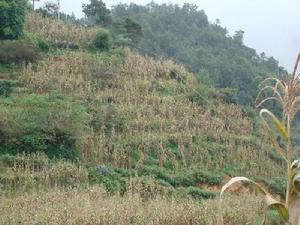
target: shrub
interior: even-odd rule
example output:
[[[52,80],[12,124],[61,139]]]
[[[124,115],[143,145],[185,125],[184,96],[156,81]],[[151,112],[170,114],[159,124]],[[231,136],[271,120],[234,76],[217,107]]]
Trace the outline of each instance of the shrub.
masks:
[[[168,183],[174,186],[176,182],[175,181],[165,169],[161,167],[157,166],[143,166],[141,171],[141,175],[146,176],[152,176],[157,179],[163,180]]]
[[[95,167],[92,166],[88,168],[88,177],[89,183],[93,185],[96,184],[102,184],[107,192],[113,194],[113,193],[117,193],[124,194],[126,190],[125,184],[125,178],[120,174],[109,168],[104,168],[107,170],[107,173],[103,174],[103,168],[105,167],[101,166]],[[101,167],[101,170],[99,170],[100,168]]]
[[[285,181],[284,177],[273,177],[269,180],[265,180],[265,182],[270,189],[275,193],[280,195],[280,196],[284,198],[285,194],[286,179]]]
[[[192,175],[189,171],[183,170],[185,171],[180,171],[174,178],[176,185],[177,186],[184,186],[189,187],[187,186],[192,186],[196,185],[195,179],[194,179]]]
[[[4,40],[7,39],[17,39],[22,33],[23,27],[25,20],[26,5],[26,1],[24,0],[0,0],[0,39]]]
[[[216,89],[216,90],[212,97],[218,100],[220,100],[225,103],[230,104],[235,104],[237,103],[236,94],[237,90],[232,88],[218,88],[220,89]]]
[[[13,139],[10,140],[7,144],[11,152],[19,153],[24,152],[28,153],[43,152],[50,158],[58,158],[75,159],[79,157],[79,152],[76,150],[75,141],[68,132],[56,127],[52,129],[41,129],[31,130],[30,133],[25,133],[21,135],[17,136]]]
[[[50,47],[49,42],[44,39],[37,36],[31,33],[25,32],[23,36],[25,42],[26,40],[27,42],[32,44],[41,51],[44,52],[48,52]]]
[[[11,95],[12,89],[12,85],[10,81],[4,80],[0,80],[0,96],[5,97],[9,97],[10,93]]]
[[[89,117],[84,106],[80,104],[69,102],[68,99],[58,94],[52,93],[45,95],[31,95],[15,96],[5,99],[0,102],[0,133],[4,140],[0,140],[1,142],[2,153],[16,154],[25,152],[28,153],[35,153],[42,152],[51,158],[58,158],[75,159],[79,157],[79,151],[82,135],[80,135],[88,129]]]
[[[214,92],[214,89],[209,87],[205,85],[199,84],[196,90],[191,92],[188,97],[191,102],[197,105],[202,106],[207,105],[208,102],[209,104],[209,99]]]
[[[222,177],[217,175],[212,174],[214,173],[203,171],[195,171],[193,174],[194,177],[197,182],[205,183],[211,185],[220,185],[222,182]]]
[[[40,50],[44,52],[48,52],[50,47],[48,42],[46,40],[39,38],[37,38],[37,46]]]
[[[27,41],[3,41],[0,46],[0,62],[5,63],[20,63],[24,62],[27,63],[32,62],[36,62],[41,56],[37,48],[31,43]]]
[[[101,29],[95,35],[92,41],[92,47],[97,50],[106,50],[110,49],[112,44],[112,40],[111,35],[107,30]]]
[[[212,198],[216,197],[216,193],[214,192],[208,191],[193,187],[189,187],[187,190],[187,193],[193,197],[193,198],[198,199],[205,199]]]

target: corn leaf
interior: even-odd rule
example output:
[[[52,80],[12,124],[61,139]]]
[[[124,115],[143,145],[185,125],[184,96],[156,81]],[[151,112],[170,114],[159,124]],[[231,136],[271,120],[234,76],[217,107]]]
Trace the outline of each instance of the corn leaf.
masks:
[[[223,196],[225,191],[232,185],[238,182],[244,182],[248,184],[254,189],[258,192],[262,194],[264,197],[265,208],[266,210],[271,208],[275,209],[280,217],[283,221],[288,222],[289,218],[289,214],[284,204],[283,204],[271,197],[271,196],[262,186],[255,182],[245,177],[234,177],[222,187],[220,194],[220,208],[221,210],[222,208]],[[223,220],[222,215],[219,215],[219,224],[223,224]],[[267,224],[265,218],[262,224]],[[220,210],[220,214],[221,213],[223,212]]]
[[[275,127],[283,139],[284,140],[287,142],[288,140],[288,135],[285,128],[282,124],[272,112],[266,109],[262,109],[260,112],[260,116],[268,128],[270,129],[270,127],[265,119],[263,115],[264,113],[271,117],[273,123]]]
[[[289,213],[285,206],[285,205],[271,197],[272,196],[268,194],[266,195],[265,196],[264,201],[266,209],[272,209],[270,208],[276,209],[276,210],[280,217],[283,221],[288,222],[289,218]]]

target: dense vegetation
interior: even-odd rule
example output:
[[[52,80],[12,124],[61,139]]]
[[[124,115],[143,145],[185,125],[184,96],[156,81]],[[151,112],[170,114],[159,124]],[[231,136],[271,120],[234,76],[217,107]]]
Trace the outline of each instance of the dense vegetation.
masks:
[[[249,104],[255,95],[257,83],[269,72],[281,70],[274,59],[256,55],[255,51],[244,46],[240,38],[227,36],[224,28],[208,22],[205,13],[187,5],[182,8],[172,5],[149,5],[145,7],[132,5],[114,7],[112,13],[103,9],[105,5],[92,1],[101,10],[106,12],[106,18],[96,18],[92,7],[85,6],[89,26],[80,26],[85,22],[66,15],[58,22],[54,12],[46,8],[37,12],[27,11],[23,34],[18,39],[1,41],[0,53],[0,213],[7,216],[2,220],[8,224],[29,224],[33,221],[37,224],[59,221],[64,212],[62,202],[66,204],[70,214],[63,224],[97,224],[106,223],[108,218],[115,223],[131,224],[136,221],[146,225],[149,218],[156,224],[204,224],[213,224],[216,220],[211,216],[204,218],[203,213],[211,213],[216,207],[215,197],[222,183],[232,176],[244,174],[271,188],[277,194],[282,195],[285,182],[282,178],[283,158],[271,149],[269,141],[256,117],[256,111],[249,106],[242,109],[235,102]],[[228,207],[224,218],[232,224],[245,224],[256,217],[253,213],[244,213],[239,210]],[[53,214],[39,211],[36,218],[30,213],[31,207],[38,208],[41,202],[48,202],[47,207]],[[99,214],[95,201],[99,198],[106,199],[107,213]],[[141,209],[139,216],[127,209],[121,196]],[[188,39],[197,35],[203,54]],[[164,215],[157,217],[157,211],[150,215],[145,212],[155,208],[166,211]],[[17,210],[27,199],[31,203],[16,214]],[[169,57],[185,65],[179,65],[170,60],[161,58]],[[143,56],[137,52],[142,50],[148,55],[156,57]],[[169,34],[164,27],[169,19]],[[174,45],[163,47],[162,42]],[[125,216],[112,218],[112,214]],[[211,199],[204,204],[201,199]],[[186,210],[194,208],[187,216]],[[161,46],[153,49],[150,44]],[[232,88],[239,90],[237,96]],[[186,214],[180,221],[178,216]],[[126,214],[120,213],[126,207]],[[148,202],[150,207],[143,210]],[[195,24],[188,28],[187,23]],[[171,14],[177,18],[171,20]],[[171,25],[176,20],[178,25]],[[185,36],[183,29],[188,29]],[[42,192],[39,196],[36,191]]]
[[[24,0],[1,0],[0,3],[0,40],[11,39],[16,39],[20,36],[22,35],[24,20],[25,22],[25,17],[26,1]]]
[[[137,22],[142,26],[143,32],[143,36],[141,40],[135,47],[141,53],[158,58],[163,57],[170,58],[177,62],[185,65],[190,71],[194,72],[201,81],[219,88],[231,88],[235,91],[234,100],[238,103],[244,105],[253,104],[258,88],[258,83],[271,74],[280,75],[284,73],[283,68],[278,66],[278,62],[272,57],[268,57],[264,54],[257,54],[255,50],[244,45],[243,40],[244,31],[237,31],[235,35],[230,36],[225,28],[220,25],[218,21],[214,23],[209,22],[207,16],[203,10],[199,10],[196,5],[190,4],[185,4],[181,7],[177,5],[169,4],[165,4],[159,5],[152,2],[145,6],[133,4],[128,5],[122,4],[114,6],[112,12],[113,18],[129,18]]]

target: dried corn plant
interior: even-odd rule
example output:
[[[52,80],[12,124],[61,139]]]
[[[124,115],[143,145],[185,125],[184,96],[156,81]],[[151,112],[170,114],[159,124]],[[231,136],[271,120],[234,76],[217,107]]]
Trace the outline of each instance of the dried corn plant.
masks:
[[[63,42],[61,41],[71,42],[81,47],[90,41],[93,37],[97,30],[98,29],[92,28],[86,28],[82,26],[77,26],[50,18],[44,18],[40,15],[36,13],[27,13],[24,30],[46,40],[52,42],[58,41]]]
[[[208,170],[221,169],[223,165],[235,165],[246,160],[258,163],[254,166],[250,164],[236,165],[242,170],[238,171],[252,177],[259,174],[263,178],[267,178],[270,174],[265,168],[283,167],[269,157],[266,150],[269,148],[268,143],[256,141],[255,145],[250,135],[253,131],[252,125],[248,118],[242,115],[241,109],[235,105],[215,104],[205,106],[200,106],[190,101],[188,97],[197,84],[196,79],[181,66],[176,65],[171,61],[156,61],[125,50],[122,58],[100,55],[95,56],[80,52],[67,52],[63,54],[46,57],[35,66],[24,66],[20,79],[24,85],[35,93],[42,94],[53,90],[61,92],[76,100],[80,100],[88,105],[96,123],[84,137],[84,146],[80,149],[82,157],[95,163],[111,163],[114,167],[133,168],[144,163],[141,157],[148,155],[149,151],[154,149],[160,166],[170,162],[174,168],[179,168],[181,162],[190,165],[200,164]],[[135,151],[139,158],[134,162],[130,162],[130,152]],[[171,78],[172,71],[176,71],[184,82]],[[271,176],[281,176],[281,170],[271,170]],[[170,147],[170,142],[175,142],[176,154]],[[256,152],[256,148],[264,149]]]
[[[226,184],[223,187],[220,194],[220,205],[222,204],[223,200],[224,191],[232,185],[238,182],[243,182],[248,184],[251,186],[264,196],[265,209],[275,208],[283,222],[288,225],[300,225],[300,161],[298,160],[293,161],[293,148],[291,140],[292,136],[292,122],[300,108],[300,82],[299,78],[300,74],[297,74],[298,65],[300,60],[300,55],[299,53],[292,74],[285,81],[274,77],[268,78],[261,83],[261,89],[256,100],[257,107],[263,106],[266,102],[275,101],[279,103],[282,108],[282,117],[280,121],[272,112],[265,108],[260,111],[260,116],[264,124],[267,129],[275,149],[284,159],[286,163],[287,173],[286,171],[287,182],[285,203],[282,203],[273,198],[261,185],[245,177],[237,177],[233,178]],[[284,144],[278,144],[278,137],[284,141]],[[223,223],[221,215],[219,219],[219,224]],[[266,215],[265,218],[262,224],[266,224]]]
[[[87,169],[83,166],[78,166],[74,163],[69,162],[61,159],[57,160],[51,162],[45,154],[37,153],[39,154],[20,154],[14,157],[8,157],[5,159],[2,158],[0,162],[0,174],[1,172],[0,180],[1,182],[0,187],[0,191],[2,195],[17,193],[21,191],[24,192],[38,191],[48,189],[55,187],[63,189],[70,187],[76,183],[83,183],[88,181],[88,174]]]
[[[84,225],[115,224],[130,225],[134,224],[145,225],[153,224],[158,225],[184,225],[188,224],[199,225],[212,225],[217,223],[212,213],[217,209],[218,200],[212,199],[202,202],[198,202],[188,199],[171,199],[158,196],[145,200],[143,196],[145,193],[145,189],[141,195],[129,193],[122,197],[117,195],[112,196],[107,193],[101,188],[96,186],[86,189],[74,188],[67,190],[57,189],[53,189],[47,192],[31,193],[23,195],[11,196],[6,196],[0,195],[0,204],[1,224],[12,225],[18,224],[27,225],[50,224],[76,225],[80,224]],[[246,198],[250,205],[245,206],[243,201],[234,196],[228,198],[229,206],[224,207],[225,221],[232,225],[244,225],[251,220],[255,220],[257,210],[253,210],[258,201],[258,198],[250,196]],[[149,194],[149,190],[146,190],[146,194]]]

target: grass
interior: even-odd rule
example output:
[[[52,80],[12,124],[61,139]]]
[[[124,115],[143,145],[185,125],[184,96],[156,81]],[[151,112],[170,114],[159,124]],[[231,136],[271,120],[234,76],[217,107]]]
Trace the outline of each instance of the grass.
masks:
[[[185,199],[183,200],[169,199],[157,196],[147,200],[138,195],[115,196],[111,197],[101,188],[94,187],[89,189],[74,189],[66,190],[54,189],[47,192],[33,193],[10,197],[4,196],[0,196],[0,203],[1,223],[9,225],[12,224],[29,224],[33,225],[42,224],[62,224],[66,225],[89,224],[137,224],[144,225],[148,224],[167,225],[182,225],[186,224],[205,225],[211,225],[216,223],[216,218],[215,213],[218,206],[216,200],[208,200],[201,202]],[[228,199],[229,203],[224,210],[226,224],[235,225],[239,225],[252,224],[248,222],[255,220],[257,211],[259,211],[258,203],[258,199],[247,195],[243,201],[231,195]],[[244,201],[247,201],[249,206],[245,206]]]

